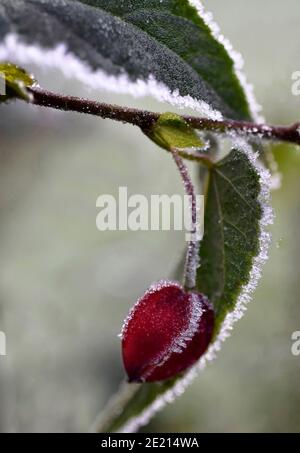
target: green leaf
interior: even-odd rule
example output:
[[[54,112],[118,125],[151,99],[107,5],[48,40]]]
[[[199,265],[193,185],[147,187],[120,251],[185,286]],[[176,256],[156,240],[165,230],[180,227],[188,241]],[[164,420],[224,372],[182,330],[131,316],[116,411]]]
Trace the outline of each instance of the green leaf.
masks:
[[[104,9],[141,29],[176,54],[188,65],[191,70],[189,82],[190,86],[185,94],[195,95],[192,89],[192,79],[195,74],[215,92],[224,103],[224,107],[215,107],[226,115],[247,119],[251,117],[247,101],[244,93],[235,74],[232,61],[226,50],[212,35],[211,31],[199,15],[194,7],[186,0],[126,0],[121,2],[117,0],[80,0],[81,2]],[[173,72],[177,74],[178,68],[173,67]],[[203,99],[210,103],[210,99]],[[172,67],[170,72],[172,74]]]
[[[112,405],[106,409],[104,416],[101,416],[99,421],[96,422],[93,428],[94,431],[104,433],[109,433],[121,431],[128,427],[128,423],[130,424],[140,417],[141,413],[146,410],[160,397],[173,387],[175,381],[174,379],[161,383],[133,384],[127,384],[123,385],[114,400]],[[138,421],[137,429],[140,425]]]
[[[200,150],[205,147],[205,143],[201,139],[195,130],[186,123],[183,118],[176,114],[172,113],[163,113],[159,118],[152,128],[151,131],[147,132],[148,137],[152,139],[157,145],[167,150],[174,148],[179,150],[192,149],[194,148]]]
[[[233,310],[243,285],[248,283],[254,257],[258,255],[259,247],[260,227],[259,223],[262,215],[262,209],[259,201],[260,189],[259,175],[247,156],[242,151],[232,150],[230,154],[212,168],[210,172],[206,198],[204,234],[200,250],[200,266],[197,273],[197,289],[207,295],[215,308],[217,320],[216,332],[227,313]]]
[[[0,76],[4,81],[5,90],[5,94],[0,95],[0,102],[6,101],[12,98],[19,98],[24,100],[29,101],[31,97],[27,89],[27,88],[32,86],[35,82],[34,78],[23,69],[15,65],[8,63],[0,63]]]
[[[4,41],[11,32],[28,45],[37,45],[43,49],[49,49],[64,43],[69,51],[93,70],[101,69],[109,75],[119,76],[126,73],[131,82],[148,81],[151,75],[157,82],[167,87],[174,96],[188,97],[191,106],[195,100],[200,102],[204,101],[214,109],[221,112],[225,117],[239,119],[250,119],[251,115],[246,96],[235,72],[233,61],[221,43],[215,39],[210,29],[187,0],[80,0],[54,0],[50,1],[38,0],[0,0],[0,41]],[[61,58],[60,65],[65,64],[65,60]],[[43,51],[40,58],[43,64]],[[23,46],[20,52],[26,52]],[[8,57],[16,58],[14,54]]]

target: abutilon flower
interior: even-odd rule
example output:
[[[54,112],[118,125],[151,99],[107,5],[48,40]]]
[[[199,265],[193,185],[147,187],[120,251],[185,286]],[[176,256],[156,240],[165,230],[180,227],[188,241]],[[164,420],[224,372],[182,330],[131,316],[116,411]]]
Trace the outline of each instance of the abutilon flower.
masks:
[[[162,381],[173,377],[190,367],[201,357],[206,350],[212,338],[214,325],[214,311],[207,298],[202,294],[194,291],[186,292],[179,283],[171,281],[162,281],[152,285],[138,301],[131,311],[124,325],[122,332],[122,350],[124,366],[128,376],[129,382],[145,382]]]

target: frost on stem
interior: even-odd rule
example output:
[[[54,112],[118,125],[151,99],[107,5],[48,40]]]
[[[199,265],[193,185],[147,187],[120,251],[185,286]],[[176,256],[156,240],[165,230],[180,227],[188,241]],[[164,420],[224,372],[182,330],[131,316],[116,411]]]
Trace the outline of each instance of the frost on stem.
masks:
[[[194,289],[196,285],[196,277],[197,269],[199,265],[199,251],[200,241],[196,239],[197,231],[197,209],[196,196],[193,183],[190,176],[187,168],[183,160],[179,155],[176,149],[172,148],[171,150],[173,157],[181,176],[186,194],[188,195],[190,200],[191,222],[191,239],[188,244],[184,275],[185,280],[184,284],[186,289],[189,290]]]

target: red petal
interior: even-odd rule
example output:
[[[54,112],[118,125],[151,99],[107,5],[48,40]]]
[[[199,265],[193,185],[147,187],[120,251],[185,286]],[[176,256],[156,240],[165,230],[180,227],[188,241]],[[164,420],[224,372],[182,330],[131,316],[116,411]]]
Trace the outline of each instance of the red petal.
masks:
[[[124,365],[130,382],[137,381],[161,381],[172,377],[193,365],[205,351],[212,338],[214,323],[214,315],[213,310],[206,297],[199,293],[187,293],[177,282],[165,281],[152,286],[133,308],[125,324],[122,334],[122,349]]]

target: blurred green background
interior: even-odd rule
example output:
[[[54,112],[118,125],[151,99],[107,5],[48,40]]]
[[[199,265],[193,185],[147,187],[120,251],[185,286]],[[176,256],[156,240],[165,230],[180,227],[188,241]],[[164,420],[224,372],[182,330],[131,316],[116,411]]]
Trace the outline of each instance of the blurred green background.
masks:
[[[96,200],[99,194],[117,194],[118,186],[127,186],[130,193],[182,193],[180,181],[170,157],[146,140],[136,128],[77,114],[54,112],[17,103],[0,108],[0,328],[7,335],[7,357],[0,357],[0,432],[28,432],[87,431],[96,416],[116,389],[123,375],[118,334],[127,311],[153,280],[170,276],[181,255],[183,243],[183,232],[99,232],[96,228]],[[231,337],[224,345],[218,359],[208,367],[178,401],[161,412],[146,429],[153,432],[254,432],[279,432],[300,431],[300,358],[291,354],[291,333],[300,329],[299,277],[300,255],[298,228],[300,221],[300,150],[293,147],[277,145],[275,151],[283,177],[282,188],[272,194],[276,217],[270,259],[265,267],[261,284],[244,318],[237,324]],[[236,49],[242,52],[246,62],[245,69],[269,122],[287,124],[300,119],[300,98],[291,95],[291,73],[300,69],[300,50],[299,27],[300,5],[298,0],[251,0],[206,0],[207,5]],[[137,100],[87,90],[77,83],[63,80],[59,73],[46,73],[31,67],[43,86],[57,91],[163,111],[171,109],[149,99]]]

